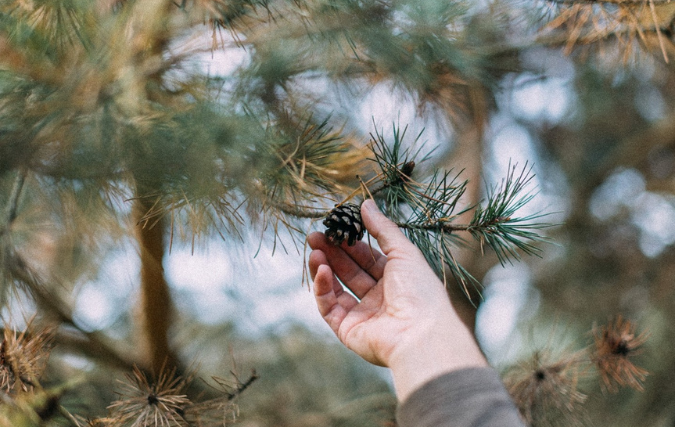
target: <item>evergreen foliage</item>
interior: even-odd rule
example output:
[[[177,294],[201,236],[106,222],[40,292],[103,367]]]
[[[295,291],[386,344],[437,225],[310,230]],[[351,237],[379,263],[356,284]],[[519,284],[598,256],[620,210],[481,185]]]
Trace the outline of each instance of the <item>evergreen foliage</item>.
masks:
[[[673,312],[673,238],[659,222],[673,207],[674,146],[673,3],[659,0],[603,1],[566,0],[469,2],[429,0],[7,0],[0,3],[0,207],[0,299],[6,324],[0,355],[0,425],[153,425],[220,425],[236,415],[235,399],[253,392],[255,375],[217,383],[216,392],[193,380],[183,349],[172,340],[181,317],[162,266],[175,243],[194,244],[215,234],[227,242],[250,242],[250,231],[286,249],[290,238],[301,254],[304,234],[335,208],[371,196],[419,248],[448,287],[455,303],[472,319],[481,303],[479,283],[494,263],[507,266],[527,253],[535,287],[541,298],[539,323],[550,324],[550,313],[569,314],[574,330],[616,314],[650,320],[653,340],[671,343],[675,329],[666,321]],[[618,385],[644,389],[644,393],[599,399],[577,399],[576,378],[565,370],[579,361],[578,353],[558,361],[536,356],[516,388],[523,398],[518,404],[532,425],[549,425],[527,406],[533,390],[541,393],[539,372],[553,372],[576,408],[584,404],[591,419],[612,420],[612,425],[662,425],[675,417],[672,407],[659,402],[673,398],[672,356],[663,350],[649,367],[652,377],[631,362],[647,340],[633,323],[620,319],[593,331],[597,349],[584,353],[600,372],[601,386],[614,392]],[[78,321],[74,302],[99,274],[108,255],[131,240],[139,251],[138,306],[108,330],[92,330]],[[422,146],[423,133],[406,140],[407,126],[394,125],[390,136],[377,124],[369,136],[357,105],[374,88],[385,88],[439,128],[445,142],[432,151]],[[505,175],[482,191],[499,122],[507,116],[530,136],[538,166],[510,163]],[[518,113],[505,99],[528,85],[564,78],[568,83],[569,115],[552,119]],[[548,211],[532,213],[539,183],[556,187],[567,201],[565,225],[549,230]],[[610,185],[632,173],[640,178],[630,194],[641,199],[615,201],[610,215],[597,214]],[[132,393],[115,397],[108,376],[95,372],[127,373]],[[84,389],[105,388],[90,405],[100,413],[74,414],[80,403],[88,402]],[[391,421],[391,404],[379,394],[372,405],[386,413],[371,422]],[[18,320],[21,309],[35,312],[48,327]],[[314,418],[337,426],[351,423],[332,413]],[[556,406],[562,397],[550,394],[530,401]],[[168,396],[162,411],[156,387],[164,384]],[[565,406],[562,410],[571,426],[581,420]],[[291,425],[293,414],[264,422]],[[543,245],[553,233],[562,246]],[[625,404],[631,412],[619,414],[612,408]],[[258,411],[282,411],[261,403]],[[549,172],[564,177],[552,184]],[[191,318],[201,332],[208,327]],[[46,364],[50,343],[56,347]],[[81,400],[70,405],[68,394]]]

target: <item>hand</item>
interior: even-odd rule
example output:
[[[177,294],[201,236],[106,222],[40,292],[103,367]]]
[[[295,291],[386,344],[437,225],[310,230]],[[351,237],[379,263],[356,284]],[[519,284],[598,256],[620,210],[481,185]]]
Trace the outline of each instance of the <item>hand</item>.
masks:
[[[314,292],[319,312],[343,344],[371,363],[392,368],[398,396],[401,400],[424,382],[440,374],[464,367],[487,365],[472,336],[453,309],[443,285],[429,266],[421,253],[402,233],[397,226],[383,215],[371,199],[362,204],[362,217],[369,234],[376,239],[384,254],[370,248],[368,244],[362,241],[351,247],[346,245],[336,246],[327,241],[322,233],[312,233],[308,238],[312,251],[309,260],[310,272],[314,281]],[[355,296],[344,290],[338,278]]]

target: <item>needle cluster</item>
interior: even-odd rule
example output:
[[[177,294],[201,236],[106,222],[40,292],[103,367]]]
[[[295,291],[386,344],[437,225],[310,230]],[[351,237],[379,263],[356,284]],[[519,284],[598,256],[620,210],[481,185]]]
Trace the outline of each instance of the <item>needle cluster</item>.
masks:
[[[615,392],[621,387],[629,387],[642,391],[644,382],[649,372],[633,364],[633,359],[642,352],[649,335],[648,331],[637,332],[637,326],[632,322],[619,316],[606,325],[600,326],[594,326],[592,331],[594,342],[594,347],[591,358],[601,376],[603,384],[609,391]]]
[[[39,380],[45,370],[54,336],[52,328],[33,328],[29,325],[26,329],[20,332],[5,324],[3,329],[2,342],[0,346],[0,388],[6,393],[15,393],[32,391],[35,387],[40,388]]]
[[[188,398],[188,390],[193,379],[192,374],[178,375],[175,369],[163,369],[157,377],[153,378],[136,367],[120,384],[118,394],[119,398],[109,406],[109,416],[91,421],[97,425],[113,427],[213,427],[225,425],[236,418],[237,410],[235,399],[254,382],[259,378],[255,371],[243,382],[236,378],[234,382],[218,378],[214,378],[219,396],[214,398]]]
[[[456,260],[454,249],[465,244],[467,234],[480,244],[481,252],[486,248],[492,249],[502,264],[520,259],[521,253],[538,256],[540,249],[535,245],[549,240],[537,232],[553,224],[538,221],[546,214],[535,214],[520,216],[520,211],[536,196],[532,191],[533,169],[526,164],[519,172],[516,165],[509,166],[509,172],[500,185],[487,191],[487,201],[474,205],[469,205],[464,201],[468,182],[452,171],[435,170],[426,177],[415,174],[416,166],[429,159],[429,154],[421,156],[422,148],[404,148],[403,141],[406,132],[394,127],[393,140],[389,145],[379,131],[374,135],[372,144],[374,159],[380,172],[370,192],[380,203],[384,211],[395,221],[413,243],[420,248],[426,259],[439,276],[445,280],[446,268],[469,296],[469,287],[479,287],[479,282]],[[461,222],[471,211],[473,215],[469,222]],[[420,139],[419,134],[411,147],[415,147]]]
[[[601,389],[614,393],[625,386],[641,392],[648,372],[634,363],[634,358],[642,352],[649,335],[647,331],[637,332],[636,324],[618,315],[603,326],[593,326],[592,331],[593,342],[587,347],[577,351],[561,351],[555,355],[549,348],[535,352],[526,360],[508,369],[504,376],[505,385],[517,405],[524,420],[531,426],[586,426],[586,415],[583,405],[588,397],[588,392],[583,390],[590,382],[600,380]]]

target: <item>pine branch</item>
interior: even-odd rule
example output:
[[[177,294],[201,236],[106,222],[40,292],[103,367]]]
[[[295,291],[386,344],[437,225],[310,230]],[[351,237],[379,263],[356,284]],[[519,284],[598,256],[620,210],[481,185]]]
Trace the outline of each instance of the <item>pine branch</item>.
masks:
[[[518,217],[517,212],[531,202],[536,195],[527,191],[533,180],[532,168],[525,165],[517,175],[515,166],[509,166],[509,172],[500,187],[488,192],[488,199],[484,206],[462,206],[461,201],[466,191],[468,181],[462,181],[450,171],[436,171],[427,179],[420,182],[413,178],[416,165],[428,160],[429,154],[419,159],[423,146],[416,147],[421,135],[417,135],[413,143],[406,147],[403,143],[406,131],[394,125],[392,143],[388,144],[381,132],[376,131],[372,138],[373,160],[381,171],[367,183],[374,189],[365,188],[371,197],[375,197],[383,210],[421,251],[435,272],[446,282],[446,267],[469,297],[469,287],[479,288],[480,284],[454,257],[453,248],[467,244],[459,232],[466,232],[479,242],[483,254],[486,245],[495,252],[501,265],[514,259],[520,260],[520,252],[531,255],[539,255],[540,249],[534,244],[549,241],[535,232],[552,225],[535,221],[547,215],[537,214]],[[326,216],[331,210],[309,208],[301,205],[278,202],[271,198],[270,206],[294,217],[318,219]],[[470,224],[460,224],[455,221],[472,209],[474,214]],[[354,190],[343,202],[352,198],[358,192]]]
[[[235,389],[232,391],[227,393],[227,401],[231,401],[240,395],[258,379],[259,379],[259,375],[257,374],[255,370],[252,370],[251,374],[247,380],[243,382],[238,382]]]
[[[453,248],[467,244],[460,232],[465,232],[479,242],[483,253],[486,245],[495,252],[501,264],[520,259],[520,252],[530,255],[537,255],[541,252],[535,243],[548,242],[547,238],[541,236],[535,232],[552,225],[536,221],[547,215],[540,213],[518,217],[517,213],[537,195],[527,191],[533,180],[532,168],[526,165],[516,174],[516,166],[509,166],[509,172],[499,187],[488,191],[487,203],[477,206],[462,206],[461,202],[467,187],[467,181],[461,181],[458,174],[436,171],[426,180],[416,181],[411,176],[421,149],[401,148],[406,129],[401,132],[395,127],[391,145],[387,144],[379,131],[373,138],[374,160],[381,170],[379,191],[383,194],[379,203],[386,213],[421,251],[435,272],[446,282],[446,267],[469,297],[469,287],[479,288],[479,282],[463,267],[458,263],[453,253]],[[472,209],[474,214],[469,224],[459,224],[456,220]],[[420,139],[419,134],[412,146]]]
[[[395,222],[399,228],[407,230],[429,231],[451,233],[463,231],[468,231],[472,226],[468,224],[455,224],[446,219],[436,219],[434,220],[429,220],[422,223],[406,222]]]
[[[538,230],[552,226],[552,224],[538,223],[531,222],[546,216],[545,214],[537,213],[520,218],[515,216],[519,210],[532,201],[536,194],[527,192],[527,188],[534,177],[531,166],[528,170],[527,163],[516,177],[516,166],[509,165],[509,173],[502,183],[500,188],[491,190],[485,207],[477,207],[472,220],[467,230],[480,242],[482,251],[486,244],[495,251],[502,265],[511,259],[520,260],[519,250],[529,255],[539,255],[542,250],[528,242],[547,242],[547,239],[530,230]]]
[[[5,263],[11,258],[11,253],[14,252],[10,249],[11,241],[4,239],[9,233],[13,223],[17,219],[19,203],[25,183],[26,173],[25,169],[21,168],[17,173],[9,197],[6,213],[6,217],[4,223],[0,225],[0,255],[2,258],[0,262]],[[7,301],[7,293],[9,287],[6,280],[3,280],[4,284],[0,290],[0,306],[4,306]]]
[[[669,52],[673,50],[672,40],[664,34],[669,33],[675,16],[675,6],[667,2],[649,1],[603,2],[567,2],[554,0],[549,3],[557,6],[554,18],[543,27],[544,30],[563,37],[560,44],[564,45],[566,53],[571,53],[574,48],[587,45],[602,48],[601,43],[612,39],[617,41],[618,52],[623,52],[624,63],[635,54],[634,49],[638,42],[647,51],[652,51],[657,45],[664,62],[669,63]],[[549,41],[556,40],[545,36],[537,38],[537,44],[547,45]]]
[[[96,331],[88,331],[82,328],[74,319],[71,312],[64,301],[48,288],[26,264],[17,253],[6,257],[6,266],[12,276],[29,290],[39,308],[55,316],[59,322],[73,327],[85,337],[87,341],[81,341],[81,346],[90,346],[88,353],[99,356],[99,360],[121,367],[128,368],[136,365],[135,361],[124,355],[107,342],[106,338]]]
[[[286,215],[298,218],[311,219],[320,219],[326,216],[326,214],[331,210],[317,210],[310,207],[302,206],[281,202],[277,202],[271,199],[266,201],[266,202],[271,208],[280,210],[282,212]]]
[[[8,228],[13,222],[17,216],[19,200],[21,196],[25,181],[27,175],[25,169],[20,169],[18,172],[10,195],[7,213],[6,227]]]
[[[10,193],[5,216],[5,220],[0,229],[0,236],[6,233],[10,228],[16,217],[17,219],[19,202],[23,190],[26,177],[26,171],[22,168],[17,173]]]
[[[407,126],[402,129],[393,123],[393,140],[390,147],[381,132],[376,129],[375,135],[371,135],[371,149],[374,156],[372,160],[376,163],[380,172],[379,176],[381,183],[377,190],[372,190],[371,194],[382,192],[385,202],[386,213],[394,218],[400,217],[401,213],[399,208],[402,203],[406,203],[416,193],[423,191],[424,186],[414,181],[412,177],[416,165],[430,159],[431,152],[419,159],[423,144],[419,143],[423,130],[416,136],[414,140],[407,148],[402,147],[407,130]]]

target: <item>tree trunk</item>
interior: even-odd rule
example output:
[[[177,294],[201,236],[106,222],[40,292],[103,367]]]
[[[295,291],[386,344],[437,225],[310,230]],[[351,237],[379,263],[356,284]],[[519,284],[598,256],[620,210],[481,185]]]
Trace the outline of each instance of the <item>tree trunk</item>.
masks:
[[[152,372],[158,374],[163,367],[170,368],[177,367],[178,361],[169,343],[169,333],[172,322],[173,312],[173,305],[169,289],[164,275],[163,262],[165,247],[164,236],[165,222],[162,218],[156,222],[141,221],[142,216],[147,213],[151,206],[143,199],[135,199],[135,225],[141,261],[141,276],[140,317],[144,342],[149,366]]]

